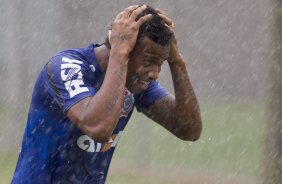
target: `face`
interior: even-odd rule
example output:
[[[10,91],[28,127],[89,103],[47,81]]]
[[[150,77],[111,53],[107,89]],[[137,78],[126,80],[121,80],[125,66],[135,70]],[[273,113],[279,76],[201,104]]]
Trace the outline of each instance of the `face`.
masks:
[[[157,79],[161,70],[161,67],[164,61],[168,58],[170,46],[162,46],[154,42],[147,37],[144,37],[131,53],[128,65],[128,70],[126,84],[127,89],[131,92],[135,94],[142,92],[148,88],[150,82]]]

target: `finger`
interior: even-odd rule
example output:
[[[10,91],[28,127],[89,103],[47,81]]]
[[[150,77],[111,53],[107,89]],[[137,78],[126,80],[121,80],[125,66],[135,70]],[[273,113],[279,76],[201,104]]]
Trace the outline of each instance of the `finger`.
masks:
[[[111,30],[108,31],[108,37],[110,41],[111,39]]]
[[[119,13],[116,17],[116,20],[120,19],[124,16],[128,17],[130,11],[132,11],[137,8],[138,8],[138,5],[135,5],[128,7],[124,10]]]
[[[158,13],[165,15],[167,15],[163,10],[156,8],[155,9],[157,12]]]
[[[163,14],[158,13],[158,14],[162,19],[163,17],[163,19],[166,23],[171,24],[172,22],[172,20],[165,15]]]
[[[173,27],[166,24],[165,25],[172,33],[173,31]]]
[[[132,5],[134,6],[130,6],[123,11],[125,16],[130,17],[131,13],[140,6],[136,5]]]
[[[148,14],[142,17],[136,22],[138,27],[139,27],[145,22],[149,19],[151,19],[149,18],[153,15],[150,14]]]
[[[173,21],[171,19],[166,16],[162,14],[158,14],[162,19],[163,17],[163,19],[168,26],[169,24],[169,26],[173,25]]]
[[[124,12],[123,11],[121,12],[116,16],[115,20],[117,20],[121,18],[123,16]]]
[[[142,5],[144,6],[141,6],[137,8],[133,11],[132,12],[130,18],[135,21],[136,17],[145,10],[147,6],[146,5]]]

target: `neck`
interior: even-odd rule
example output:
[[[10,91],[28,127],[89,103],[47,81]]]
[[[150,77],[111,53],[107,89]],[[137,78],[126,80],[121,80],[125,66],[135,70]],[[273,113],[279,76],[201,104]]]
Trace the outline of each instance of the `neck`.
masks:
[[[102,45],[98,47],[96,47],[94,48],[95,56],[96,54],[97,61],[99,64],[102,72],[105,73],[107,68],[108,63],[110,54],[110,49],[105,46],[106,45]]]

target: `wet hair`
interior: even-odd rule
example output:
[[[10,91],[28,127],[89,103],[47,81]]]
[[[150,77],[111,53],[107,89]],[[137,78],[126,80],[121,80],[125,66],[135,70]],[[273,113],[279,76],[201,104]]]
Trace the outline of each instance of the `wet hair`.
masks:
[[[136,45],[146,36],[156,43],[163,46],[168,46],[170,42],[171,36],[172,38],[172,33],[165,25],[165,24],[164,20],[160,17],[155,9],[149,6],[147,6],[147,8],[141,13],[136,17],[136,21],[140,19],[142,17],[148,14],[152,15],[150,19],[145,22],[140,26],[137,38]],[[108,35],[104,44],[107,48],[111,48]]]

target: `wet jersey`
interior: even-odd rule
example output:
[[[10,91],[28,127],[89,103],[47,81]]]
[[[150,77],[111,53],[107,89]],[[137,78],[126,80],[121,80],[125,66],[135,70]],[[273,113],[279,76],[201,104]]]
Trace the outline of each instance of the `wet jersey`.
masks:
[[[120,118],[108,143],[100,143],[90,138],[75,125],[66,115],[67,110],[82,99],[95,95],[101,86],[105,75],[101,71],[93,49],[99,45],[92,44],[85,48],[70,49],[61,52],[54,56],[45,66],[40,73],[35,84],[31,102],[26,126],[23,138],[21,151],[18,160],[12,182],[14,184],[90,184],[101,184],[105,183],[106,178],[112,156],[118,141],[133,111],[134,105],[139,109],[147,107],[158,99],[168,94],[156,81],[151,82],[147,90],[139,94],[133,95],[127,90],[124,91],[125,98]]]

